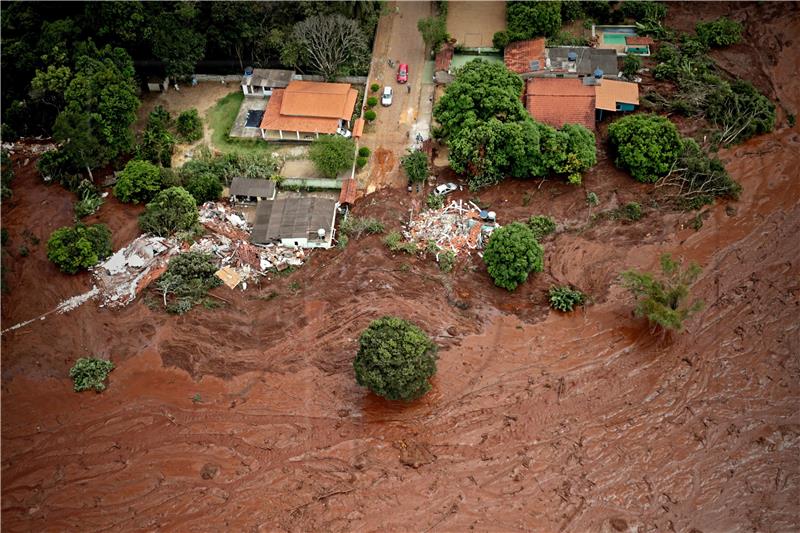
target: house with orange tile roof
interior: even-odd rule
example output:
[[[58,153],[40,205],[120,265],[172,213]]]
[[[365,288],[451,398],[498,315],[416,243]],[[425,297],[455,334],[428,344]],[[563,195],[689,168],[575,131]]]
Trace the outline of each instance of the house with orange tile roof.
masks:
[[[594,130],[596,120],[601,120],[605,112],[633,111],[639,104],[639,84],[615,80],[591,78],[531,78],[526,81],[525,105],[530,115],[537,121],[559,128],[566,124],[580,124],[590,130]]]
[[[504,63],[509,70],[518,74],[525,74],[545,70],[546,62],[546,57],[545,46],[546,42],[544,38],[534,39],[519,41],[508,44],[504,50]]]
[[[349,127],[359,92],[346,83],[330,83],[294,80],[284,89],[274,89],[265,109],[260,125],[261,134],[264,139],[275,140],[311,141],[321,134],[350,134]]]

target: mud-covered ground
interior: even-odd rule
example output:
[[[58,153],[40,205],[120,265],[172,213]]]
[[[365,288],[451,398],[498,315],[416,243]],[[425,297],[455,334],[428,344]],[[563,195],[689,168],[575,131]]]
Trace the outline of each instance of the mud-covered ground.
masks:
[[[66,315],[53,315],[2,336],[2,526],[4,531],[172,530],[177,531],[467,531],[797,531],[800,527],[800,182],[800,132],[783,121],[775,132],[719,153],[729,171],[745,188],[740,200],[706,208],[700,230],[690,227],[691,215],[653,207],[648,189],[612,167],[604,153],[579,190],[565,184],[513,181],[479,194],[504,223],[539,213],[555,216],[561,230],[546,242],[546,269],[512,294],[493,287],[479,259],[460,262],[452,275],[441,274],[431,260],[391,255],[376,235],[351,242],[345,250],[317,251],[303,268],[244,293],[214,289],[232,305],[173,318],[140,300],[120,311],[101,310],[91,302]],[[3,205],[2,222],[12,238],[2,260],[10,292],[3,294],[2,328],[44,314],[63,299],[87,290],[89,275],[63,276],[45,258],[45,240],[52,230],[70,222],[73,197],[57,186],[45,186],[19,155],[13,200]],[[355,385],[351,363],[361,329],[384,313],[417,321],[442,347],[433,391],[412,405],[390,405]],[[714,54],[745,77],[759,73],[789,113],[800,109],[800,20],[796,4],[726,4],[731,15],[747,23],[750,42]],[[654,269],[663,251],[699,262],[705,269],[694,290],[706,305],[680,336],[652,336],[646,323],[631,316],[632,300],[618,284],[618,273],[628,268]],[[101,394],[73,393],[66,373],[75,359],[90,354],[115,360],[108,390]],[[422,197],[387,189],[358,201],[355,214],[377,216],[396,229]],[[592,296],[594,304],[569,316],[548,311],[544,292],[552,282],[573,283]],[[115,249],[135,237],[137,209],[109,200],[94,219],[111,225]],[[636,199],[648,206],[643,220],[629,224],[607,219],[590,224],[585,191],[597,192],[603,211]],[[697,19],[699,7],[672,5],[669,24],[687,29]],[[763,54],[761,39],[778,43],[779,54]]]

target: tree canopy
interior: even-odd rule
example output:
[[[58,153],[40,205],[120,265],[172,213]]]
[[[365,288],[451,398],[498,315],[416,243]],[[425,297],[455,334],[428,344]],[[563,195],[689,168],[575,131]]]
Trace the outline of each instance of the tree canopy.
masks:
[[[413,324],[397,317],[386,316],[372,322],[362,333],[359,339],[359,349],[353,363],[357,383],[368,388],[376,394],[390,400],[399,400],[410,401],[420,397],[430,390],[429,378],[436,373],[436,357],[437,347],[421,329]]]
[[[295,65],[308,65],[327,80],[331,80],[338,75],[347,74],[346,68],[356,66],[369,61],[369,50],[366,39],[357,21],[348,19],[341,15],[315,15],[295,24],[288,43],[283,49],[282,60]]]
[[[426,180],[430,174],[427,154],[420,150],[410,150],[401,160],[401,164],[410,182],[422,182]]]
[[[145,212],[140,215],[139,223],[143,232],[161,236],[169,236],[178,231],[189,230],[197,223],[199,216],[195,200],[190,193],[181,187],[171,187],[158,193],[152,201],[146,205]]]
[[[616,164],[621,167],[627,169],[636,180],[647,183],[653,183],[668,173],[682,152],[683,144],[679,133],[675,125],[665,117],[651,114],[632,114],[619,119],[612,123],[608,130],[610,142],[617,152]]]
[[[120,201],[128,203],[135,203],[146,202],[153,198],[161,189],[161,175],[158,167],[147,161],[137,160],[131,160],[126,165],[124,169],[120,172],[118,180],[114,187],[114,194]]]
[[[78,224],[73,227],[63,227],[54,231],[48,240],[47,247],[47,257],[63,272],[72,274],[95,265],[101,260],[111,254],[111,232],[105,225],[101,224],[88,225]]]
[[[494,230],[485,249],[483,258],[489,274],[497,286],[513,291],[520,284],[525,282],[530,272],[541,272],[543,268],[543,250],[529,227],[517,222]]]
[[[325,176],[329,178],[335,178],[343,171],[352,167],[355,155],[355,143],[350,139],[337,135],[324,135],[314,140],[311,144],[309,151],[309,157],[314,163],[317,169]]]
[[[523,40],[538,37],[549,37],[554,35],[561,29],[561,6],[559,1],[547,2],[522,2],[512,1],[507,4],[506,14],[508,33],[511,37],[511,41]]]

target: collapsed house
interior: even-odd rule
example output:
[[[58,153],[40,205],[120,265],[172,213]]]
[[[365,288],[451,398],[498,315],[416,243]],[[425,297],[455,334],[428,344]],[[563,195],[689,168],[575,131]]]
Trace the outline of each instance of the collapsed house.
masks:
[[[468,255],[474,250],[482,249],[488,241],[489,237],[494,230],[501,226],[496,223],[494,213],[481,210],[475,203],[454,200],[448,205],[440,209],[422,211],[415,219],[411,220],[403,234],[406,240],[425,246],[432,241],[439,249],[451,251],[457,255],[462,254]]]

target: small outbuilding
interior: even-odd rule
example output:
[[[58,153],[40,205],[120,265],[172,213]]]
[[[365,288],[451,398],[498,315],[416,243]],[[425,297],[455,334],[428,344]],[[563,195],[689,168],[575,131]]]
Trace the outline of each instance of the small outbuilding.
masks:
[[[282,198],[269,202],[259,202],[250,241],[255,244],[279,244],[289,247],[312,248],[330,248],[332,244],[335,220],[339,204],[335,200],[317,197],[296,197],[292,198]]]
[[[242,79],[241,85],[243,92],[246,96],[271,96],[274,89],[282,89],[287,87],[292,80],[295,72],[291,70],[271,69],[248,69]]]
[[[257,179],[237,177],[232,180],[230,188],[230,198],[237,202],[260,202],[263,200],[274,200],[276,195],[276,187],[274,182],[269,179]]]

